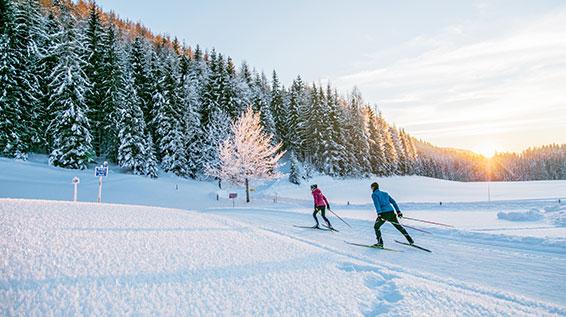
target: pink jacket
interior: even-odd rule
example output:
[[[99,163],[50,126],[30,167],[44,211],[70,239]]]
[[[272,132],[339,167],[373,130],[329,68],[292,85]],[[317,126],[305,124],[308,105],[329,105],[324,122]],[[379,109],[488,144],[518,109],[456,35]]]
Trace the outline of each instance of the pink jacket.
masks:
[[[312,193],[314,199],[314,203],[315,207],[324,206],[328,205],[328,202],[325,196],[324,196],[319,188],[316,188]]]

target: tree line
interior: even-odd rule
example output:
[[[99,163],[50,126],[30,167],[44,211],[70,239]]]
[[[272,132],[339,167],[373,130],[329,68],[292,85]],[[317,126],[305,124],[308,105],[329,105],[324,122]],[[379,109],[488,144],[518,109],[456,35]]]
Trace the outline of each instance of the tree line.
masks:
[[[281,142],[290,165],[290,181],[297,183],[316,172],[333,176],[406,175],[415,174],[461,180],[481,178],[482,170],[468,160],[425,144],[387,122],[376,108],[368,104],[356,88],[344,96],[329,84],[305,83],[299,75],[287,88],[280,81],[275,70],[268,76],[243,63],[237,66],[231,58],[217,51],[188,46],[168,37],[154,35],[140,24],[122,20],[113,14],[104,13],[92,2],[17,0],[0,0],[0,152],[2,156],[25,159],[29,153],[48,153],[50,165],[68,168],[85,169],[93,162],[103,159],[114,162],[135,174],[157,177],[160,170],[184,177],[205,178],[205,168],[219,164],[219,144],[229,137],[231,123],[243,113],[248,106],[258,113],[264,130],[273,136],[273,144]],[[519,160],[512,157],[505,162]]]
[[[488,158],[470,151],[436,147],[428,143],[418,140],[416,144],[419,155],[419,175],[461,181],[518,181],[541,180],[561,180],[566,179],[566,145],[553,144],[529,148],[519,153],[510,153],[506,152],[496,153],[493,157]]]

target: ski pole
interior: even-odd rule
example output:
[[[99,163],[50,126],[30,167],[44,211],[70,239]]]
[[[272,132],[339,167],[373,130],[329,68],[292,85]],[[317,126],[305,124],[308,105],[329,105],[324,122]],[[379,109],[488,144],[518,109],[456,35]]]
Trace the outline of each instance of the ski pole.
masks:
[[[400,224],[396,222],[394,222],[388,221],[393,224],[397,224],[402,226],[405,227],[418,231],[429,234],[433,234],[431,232],[421,229],[407,225],[404,224]]]
[[[334,212],[330,209],[327,209],[331,212],[338,218],[347,225],[351,228],[352,228],[350,225],[339,216]]]
[[[452,228],[454,227],[451,225],[441,223],[430,221],[424,220],[408,217],[401,217],[404,219],[416,221],[426,223],[438,225]]]

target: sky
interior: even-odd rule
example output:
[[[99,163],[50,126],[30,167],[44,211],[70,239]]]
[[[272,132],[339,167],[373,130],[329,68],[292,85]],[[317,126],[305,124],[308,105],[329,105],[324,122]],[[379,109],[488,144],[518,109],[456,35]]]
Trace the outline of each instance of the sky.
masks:
[[[404,129],[414,136],[440,146],[463,148],[490,155],[495,151],[519,151],[532,146],[554,143],[566,143],[566,1],[478,0],[407,1],[363,0],[348,1],[330,0],[293,0],[279,1],[245,0],[240,1],[136,0],[97,0],[100,6],[132,21],[140,21],[154,32],[175,37],[192,46],[198,43],[203,48],[214,48],[238,62],[246,61],[249,65],[269,74],[275,69],[284,84],[288,85],[299,73],[306,82],[331,83],[346,95],[355,85],[360,89],[366,101],[379,109],[388,121]]]

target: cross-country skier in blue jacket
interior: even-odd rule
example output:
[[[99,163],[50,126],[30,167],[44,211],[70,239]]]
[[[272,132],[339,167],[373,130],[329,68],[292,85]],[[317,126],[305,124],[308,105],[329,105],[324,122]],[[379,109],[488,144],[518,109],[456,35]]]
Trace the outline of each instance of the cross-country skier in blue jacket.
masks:
[[[377,242],[374,246],[377,247],[383,247],[383,241],[381,234],[380,227],[387,221],[391,222],[395,228],[403,234],[407,240],[409,244],[413,244],[414,242],[403,226],[399,224],[398,217],[402,218],[402,214],[397,204],[394,199],[390,197],[388,193],[379,190],[379,184],[375,182],[371,184],[372,194],[372,198],[377,214],[377,218],[374,226]]]

